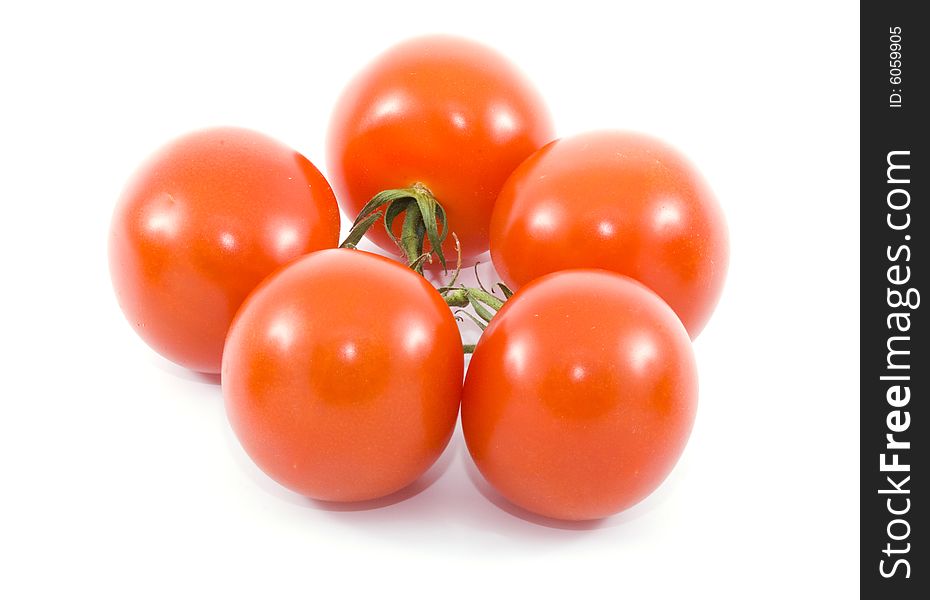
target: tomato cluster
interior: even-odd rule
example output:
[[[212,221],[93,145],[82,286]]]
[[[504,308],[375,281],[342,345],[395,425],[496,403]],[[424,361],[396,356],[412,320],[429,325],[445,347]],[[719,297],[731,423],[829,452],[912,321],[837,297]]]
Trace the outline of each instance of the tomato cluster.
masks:
[[[411,484],[439,457],[451,436],[460,410],[467,447],[482,475],[508,500],[540,515],[569,520],[601,518],[625,509],[649,495],[671,471],[688,439],[697,406],[697,376],[691,341],[706,324],[720,295],[728,265],[727,231],[720,206],[697,170],[678,152],[654,138],[620,131],[602,131],[557,139],[542,97],[511,63],[492,50],[466,39],[433,36],[406,41],[379,56],[348,85],[330,119],[328,181],[305,156],[253,130],[222,128],[193,133],[168,144],[137,171],[114,211],[108,248],[112,280],[121,309],[138,334],[164,357],[193,370],[220,374],[228,418],[245,451],[270,477],[300,494],[323,500],[358,501],[384,496]],[[502,295],[453,283],[437,288],[421,275],[425,266],[477,257],[490,249]],[[461,308],[484,330],[477,345],[463,347],[453,312]],[[354,249],[363,235],[400,260]],[[339,245],[339,207],[356,218],[346,239]],[[474,352],[466,374],[463,354]]]

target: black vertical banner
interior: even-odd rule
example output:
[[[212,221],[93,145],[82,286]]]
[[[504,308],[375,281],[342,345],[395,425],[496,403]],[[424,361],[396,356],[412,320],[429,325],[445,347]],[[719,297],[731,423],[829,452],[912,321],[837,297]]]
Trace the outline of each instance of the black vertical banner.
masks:
[[[927,246],[930,158],[926,150],[930,109],[923,79],[930,75],[927,47],[930,23],[916,14],[922,3],[866,2],[861,6],[860,47],[861,90],[860,209],[861,328],[860,369],[861,500],[860,575],[863,598],[927,598],[930,585],[926,527],[930,498],[916,489],[928,489],[927,447],[930,443],[929,412],[925,406],[930,400],[930,361],[926,351],[930,313],[922,304],[929,303]]]

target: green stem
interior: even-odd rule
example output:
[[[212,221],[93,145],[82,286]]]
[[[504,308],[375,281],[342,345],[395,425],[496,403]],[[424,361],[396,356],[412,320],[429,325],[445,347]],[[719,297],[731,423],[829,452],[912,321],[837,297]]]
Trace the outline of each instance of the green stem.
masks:
[[[363,207],[340,247],[354,248],[369,229],[382,217],[386,231],[404,255],[411,269],[423,275],[423,265],[434,253],[445,269],[446,263],[442,250],[442,244],[448,232],[446,213],[429,189],[417,182],[412,187],[383,191],[377,194]],[[483,287],[479,279],[479,288],[454,287],[461,269],[461,249],[458,238],[453,234],[457,258],[456,268],[450,282],[437,290],[449,306],[463,310],[455,311],[457,319],[469,318],[483,331],[513,293],[502,283],[497,284],[504,298],[498,297]],[[392,228],[394,221],[404,213],[400,237],[395,236]],[[463,344],[463,352],[469,354],[474,352],[475,344]],[[430,244],[430,252],[424,252],[426,241]],[[475,314],[464,310],[470,307]]]
[[[408,261],[408,265],[416,271],[421,274],[423,273],[423,254],[425,227],[422,215],[419,210],[414,210],[408,207],[406,211],[402,228],[401,236],[398,244]]]
[[[462,287],[458,288],[453,288],[449,289],[445,288],[440,288],[440,292],[445,300],[448,306],[453,307],[467,307],[469,304],[467,288]]]

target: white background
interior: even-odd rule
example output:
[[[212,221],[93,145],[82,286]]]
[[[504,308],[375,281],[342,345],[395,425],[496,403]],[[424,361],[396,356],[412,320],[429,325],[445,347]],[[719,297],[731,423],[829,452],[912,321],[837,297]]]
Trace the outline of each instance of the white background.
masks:
[[[162,2],[143,9],[116,3],[5,3],[0,12],[0,219],[2,384],[0,399],[0,597],[325,597],[400,593],[408,597],[647,597],[783,598],[802,589],[806,597],[848,598],[858,590],[859,7],[843,2],[783,2],[770,11],[745,2],[562,2],[556,3],[410,2],[375,3],[209,4]],[[349,77],[380,50],[408,36],[433,32],[459,33],[490,44],[521,65],[549,101],[560,136],[596,128],[632,128],[661,136],[690,155],[717,191],[731,228],[732,260],[726,291],[714,317],[695,345],[702,380],[698,420],[686,453],[668,481],[642,505],[600,523],[565,528],[500,506],[472,469],[459,432],[440,462],[414,489],[386,501],[343,510],[302,499],[274,484],[252,465],[229,431],[218,385],[172,365],[150,351],[124,322],[110,288],[105,249],[110,212],[128,175],[147,154],[178,133],[221,123],[251,127],[283,140],[325,168],[323,139],[331,106]]]

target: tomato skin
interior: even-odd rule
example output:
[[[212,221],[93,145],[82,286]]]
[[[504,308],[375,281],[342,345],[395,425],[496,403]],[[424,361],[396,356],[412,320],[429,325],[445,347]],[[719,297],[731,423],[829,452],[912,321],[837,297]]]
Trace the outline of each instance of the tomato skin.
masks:
[[[629,132],[601,131],[560,139],[545,146],[517,168],[505,184],[493,212],[491,231],[491,259],[504,281],[514,289],[544,274],[568,268],[590,267],[603,268],[633,277],[655,291],[674,309],[694,339],[700,333],[711,316],[724,286],[729,255],[726,221],[717,200],[697,170],[676,150],[653,138]]]
[[[109,241],[109,262],[113,286],[124,314],[137,333],[161,355],[189,369],[207,373],[219,373],[223,345],[230,322],[246,295],[266,276],[284,263],[309,252],[338,245],[339,213],[331,188],[316,167],[294,150],[258,132],[235,128],[215,128],[192,133],[178,138],[159,150],[139,169],[124,190],[112,217]]]
[[[262,283],[243,305],[230,330],[223,359],[222,383],[228,418],[244,449],[264,472],[289,489],[312,498],[335,501],[358,501],[385,496],[413,482],[439,457],[454,430],[460,401],[464,360],[457,324],[441,296],[419,275],[393,260],[360,251],[338,249],[321,251],[297,260]]]
[[[426,184],[446,210],[451,230],[459,236],[464,258],[476,256],[488,249],[488,227],[494,202],[507,176],[520,162],[554,137],[552,121],[540,95],[512,64],[495,51],[477,43],[456,37],[430,36],[408,40],[387,50],[356,76],[343,93],[332,116],[328,136],[328,171],[342,209],[353,219],[368,200],[381,190],[407,187],[418,182]],[[368,237],[383,249],[397,253],[397,247],[380,224],[370,229]],[[451,236],[443,246],[447,256],[455,256]]]
[[[602,518],[628,508],[651,493],[670,472],[687,442],[695,415],[698,388],[696,368],[688,334],[670,308],[654,293],[632,279],[604,270],[578,269],[543,276],[518,291],[496,315],[478,342],[467,373],[462,402],[462,424],[468,448],[482,475],[506,498],[529,511],[557,519],[580,520]]]

